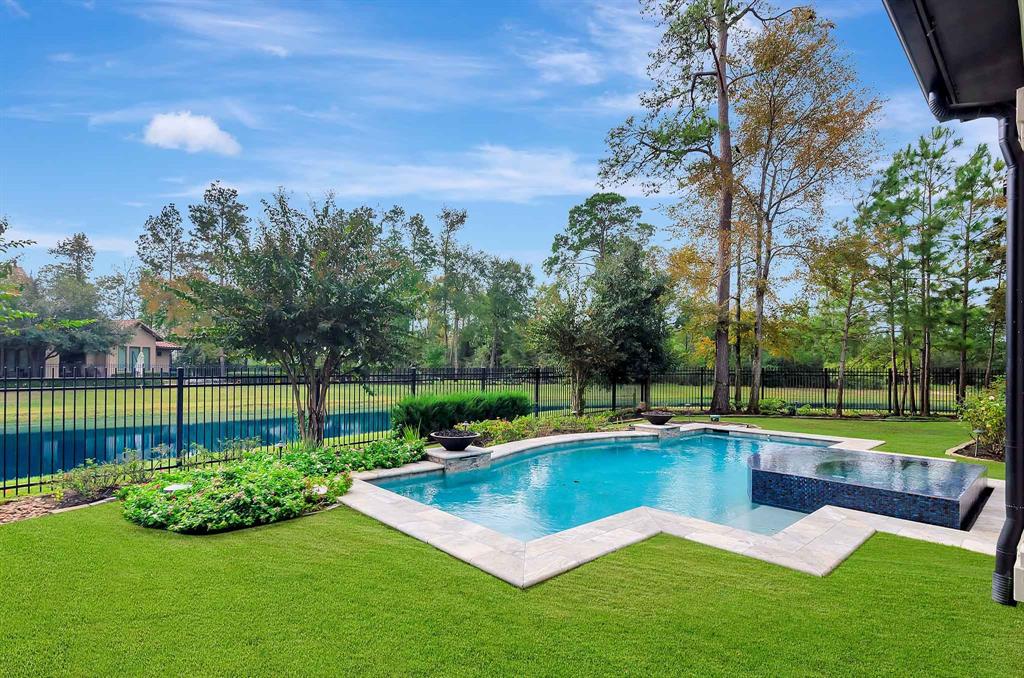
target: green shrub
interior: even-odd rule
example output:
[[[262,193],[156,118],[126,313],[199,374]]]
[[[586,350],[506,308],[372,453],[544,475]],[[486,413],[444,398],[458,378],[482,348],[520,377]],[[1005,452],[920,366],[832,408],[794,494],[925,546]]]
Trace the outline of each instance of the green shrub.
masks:
[[[496,445],[534,437],[566,433],[594,432],[606,429],[614,417],[614,413],[599,413],[581,416],[569,415],[556,415],[540,417],[526,416],[517,417],[511,420],[499,419],[471,422],[468,427],[481,435],[479,445]]]
[[[435,431],[451,428],[462,422],[492,419],[511,419],[529,414],[533,408],[529,394],[519,391],[475,391],[446,394],[428,394],[406,397],[394,406],[391,415],[394,430],[399,431],[408,428],[414,429],[420,437],[424,437]]]
[[[829,414],[828,410],[821,408],[816,408],[807,403],[797,408],[795,413],[799,416],[820,416]]]
[[[395,468],[405,464],[421,460],[425,452],[425,442],[422,438],[405,437],[378,440],[362,446],[330,447],[315,447],[301,443],[296,443],[285,448],[280,457],[283,463],[297,469],[305,475],[318,476],[325,476],[348,471],[362,471],[380,468]]]
[[[960,419],[971,427],[973,436],[978,444],[978,449],[991,456],[1001,459],[1005,456],[1006,436],[1006,382],[1000,381],[991,388],[969,395],[965,400],[959,411]]]
[[[417,438],[411,441],[404,439],[387,439],[375,441],[361,447],[346,449],[339,451],[339,456],[343,464],[352,471],[361,471],[379,468],[394,468],[420,460],[425,456],[425,441],[421,438]]]
[[[69,491],[86,500],[95,500],[107,495],[117,488],[123,485],[143,482],[153,476],[146,464],[134,450],[126,449],[116,461],[100,464],[93,459],[88,459],[80,466],[59,474],[53,483],[55,499],[61,502]]]
[[[236,462],[213,468],[194,468],[157,474],[150,483],[124,487],[117,495],[124,500],[124,517],[139,525],[186,533],[209,533],[269,523],[296,517],[304,513],[333,503],[350,488],[351,479],[348,473],[338,473],[331,476],[307,476],[295,465],[289,465],[272,452],[253,452]],[[166,493],[164,488],[174,484],[184,484],[186,488]]]
[[[787,402],[780,398],[761,398],[759,401],[759,409],[762,414],[775,415],[784,413],[787,409]]]

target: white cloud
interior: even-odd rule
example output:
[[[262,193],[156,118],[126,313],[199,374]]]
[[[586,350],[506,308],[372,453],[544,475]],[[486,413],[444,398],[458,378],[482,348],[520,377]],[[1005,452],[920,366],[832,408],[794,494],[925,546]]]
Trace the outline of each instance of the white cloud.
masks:
[[[581,109],[597,113],[612,113],[622,115],[627,115],[642,110],[639,92],[628,92],[624,93],[607,93],[584,102]]]
[[[236,155],[241,151],[241,147],[234,137],[222,130],[211,117],[199,115],[194,115],[189,111],[158,114],[153,117],[145,129],[145,143],[163,148],[184,150],[190,153],[209,151],[224,155]]]
[[[59,52],[50,54],[47,58],[50,62],[57,63],[71,63],[76,61],[76,56],[70,52]]]
[[[287,49],[278,45],[267,44],[269,45],[261,45],[260,48],[263,51],[275,56],[283,58],[290,56],[290,51]]]
[[[603,77],[597,58],[589,52],[581,50],[573,51],[555,51],[531,55],[528,59],[533,67],[539,71],[543,80],[547,82],[568,82],[583,85],[594,84],[601,81]]]

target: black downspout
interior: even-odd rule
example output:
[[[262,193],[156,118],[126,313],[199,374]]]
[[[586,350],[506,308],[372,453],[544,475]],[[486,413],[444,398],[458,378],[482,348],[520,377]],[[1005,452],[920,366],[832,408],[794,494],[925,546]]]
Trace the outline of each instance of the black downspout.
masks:
[[[1013,571],[1024,526],[1024,170],[1024,154],[1012,112],[999,117],[999,142],[1007,167],[1007,230],[1006,373],[1006,430],[1007,442],[1005,460],[1006,483],[1005,488],[1006,519],[997,543],[995,566],[992,583],[992,598],[1003,605],[1014,605]]]

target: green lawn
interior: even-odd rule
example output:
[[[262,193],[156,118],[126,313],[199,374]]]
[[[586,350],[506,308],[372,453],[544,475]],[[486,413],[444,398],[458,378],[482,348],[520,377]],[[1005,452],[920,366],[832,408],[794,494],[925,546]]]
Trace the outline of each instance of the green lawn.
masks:
[[[952,548],[877,534],[829,577],[818,578],[664,535],[610,555],[524,592],[346,508],[286,523],[209,537],[191,537],[139,528],[122,520],[116,503],[0,527],[0,656],[3,675],[426,675],[762,675],[766,676],[909,675],[1019,676],[1024,662],[1024,610],[998,606],[988,599],[991,558]]]

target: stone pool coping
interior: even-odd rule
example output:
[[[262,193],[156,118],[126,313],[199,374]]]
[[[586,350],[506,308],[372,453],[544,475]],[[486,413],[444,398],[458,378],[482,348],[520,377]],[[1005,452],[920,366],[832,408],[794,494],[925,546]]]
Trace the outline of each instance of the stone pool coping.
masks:
[[[994,555],[997,538],[1003,523],[1004,481],[987,479],[991,494],[968,532],[832,506],[823,507],[770,536],[643,506],[526,542],[373,485],[366,481],[442,470],[443,465],[423,460],[400,468],[355,473],[351,490],[340,500],[346,505],[520,588],[527,588],[614,551],[662,533],[672,535],[817,576],[828,574],[877,531]],[[808,434],[742,429],[735,426],[694,423],[667,428],[636,424],[638,430],[558,435],[513,442],[489,448],[494,460],[563,443],[593,440],[649,438],[673,432],[725,431],[731,434],[774,439],[791,438],[832,442],[835,448],[870,451],[885,441]]]

